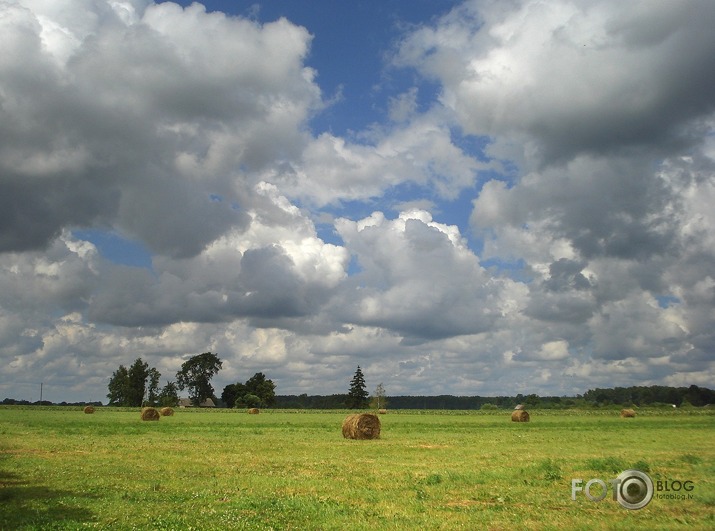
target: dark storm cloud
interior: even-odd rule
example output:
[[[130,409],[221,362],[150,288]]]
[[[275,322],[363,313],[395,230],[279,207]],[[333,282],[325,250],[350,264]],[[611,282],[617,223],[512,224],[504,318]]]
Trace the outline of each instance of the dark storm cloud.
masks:
[[[549,279],[544,282],[544,287],[550,291],[561,291],[574,289],[577,290],[585,290],[592,287],[588,279],[584,276],[582,272],[587,262],[570,260],[562,258],[549,265]]]

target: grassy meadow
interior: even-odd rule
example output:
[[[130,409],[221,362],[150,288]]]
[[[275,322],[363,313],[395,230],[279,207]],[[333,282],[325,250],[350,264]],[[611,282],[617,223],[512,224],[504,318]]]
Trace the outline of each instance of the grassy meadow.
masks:
[[[621,419],[616,411],[531,411],[531,423],[511,423],[509,411],[477,412],[393,411],[381,416],[382,432],[380,440],[343,440],[340,427],[346,411],[266,411],[254,416],[238,410],[181,410],[156,422],[141,422],[139,409],[99,408],[91,415],[70,407],[0,407],[0,530],[39,529],[353,529],[715,529],[715,413],[710,410],[640,410],[635,419]],[[654,499],[642,510],[626,510],[608,494],[602,502],[589,501],[582,492],[571,500],[571,478],[611,480],[628,467],[645,471],[655,481],[692,481],[691,499]]]

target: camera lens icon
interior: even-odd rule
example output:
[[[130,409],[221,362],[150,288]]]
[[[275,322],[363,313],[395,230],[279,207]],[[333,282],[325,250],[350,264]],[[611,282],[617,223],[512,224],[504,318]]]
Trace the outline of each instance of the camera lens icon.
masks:
[[[653,482],[649,476],[643,472],[631,469],[622,472],[617,478],[618,481],[616,490],[617,500],[622,506],[628,509],[640,509],[646,506],[651,500],[653,496],[654,490]]]

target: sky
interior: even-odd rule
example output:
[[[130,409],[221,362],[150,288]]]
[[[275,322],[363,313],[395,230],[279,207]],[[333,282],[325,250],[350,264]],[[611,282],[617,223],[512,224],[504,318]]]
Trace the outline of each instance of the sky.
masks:
[[[715,385],[715,48],[715,3],[710,1],[436,0],[152,2],[148,0],[0,0],[0,327],[0,397],[52,401],[105,401],[111,373],[139,357],[160,371],[163,386],[190,356],[211,351],[224,362],[212,383],[217,392],[260,371],[276,383],[278,394],[344,394],[359,364],[371,392],[381,382],[388,395],[576,395],[597,387],[656,385]]]

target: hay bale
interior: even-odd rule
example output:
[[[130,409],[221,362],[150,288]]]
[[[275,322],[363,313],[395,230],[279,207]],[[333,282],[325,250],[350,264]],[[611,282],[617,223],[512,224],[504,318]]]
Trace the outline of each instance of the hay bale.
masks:
[[[387,409],[379,409],[378,412],[380,414],[387,414]]]
[[[257,408],[249,408],[248,410],[248,414],[259,414],[260,412],[261,411]]]
[[[169,407],[164,407],[160,409],[160,412],[161,416],[172,416],[174,415],[174,411],[173,408]]]
[[[514,422],[528,422],[530,421],[530,417],[527,411],[523,409],[519,410],[514,410],[511,416],[511,420]]]
[[[160,418],[160,413],[156,408],[152,407],[143,407],[141,413],[141,419],[144,421],[158,421]]]
[[[622,409],[620,415],[623,418],[633,418],[636,416],[636,412],[632,409]]]
[[[92,414],[95,412],[95,408],[93,406],[89,406],[89,405],[85,407],[84,408],[84,413],[87,414]]]
[[[357,439],[363,440],[368,439],[374,439],[379,438],[380,434],[381,424],[379,418],[373,414],[361,413],[363,414],[352,414],[345,418],[342,425],[342,433],[344,438]]]

